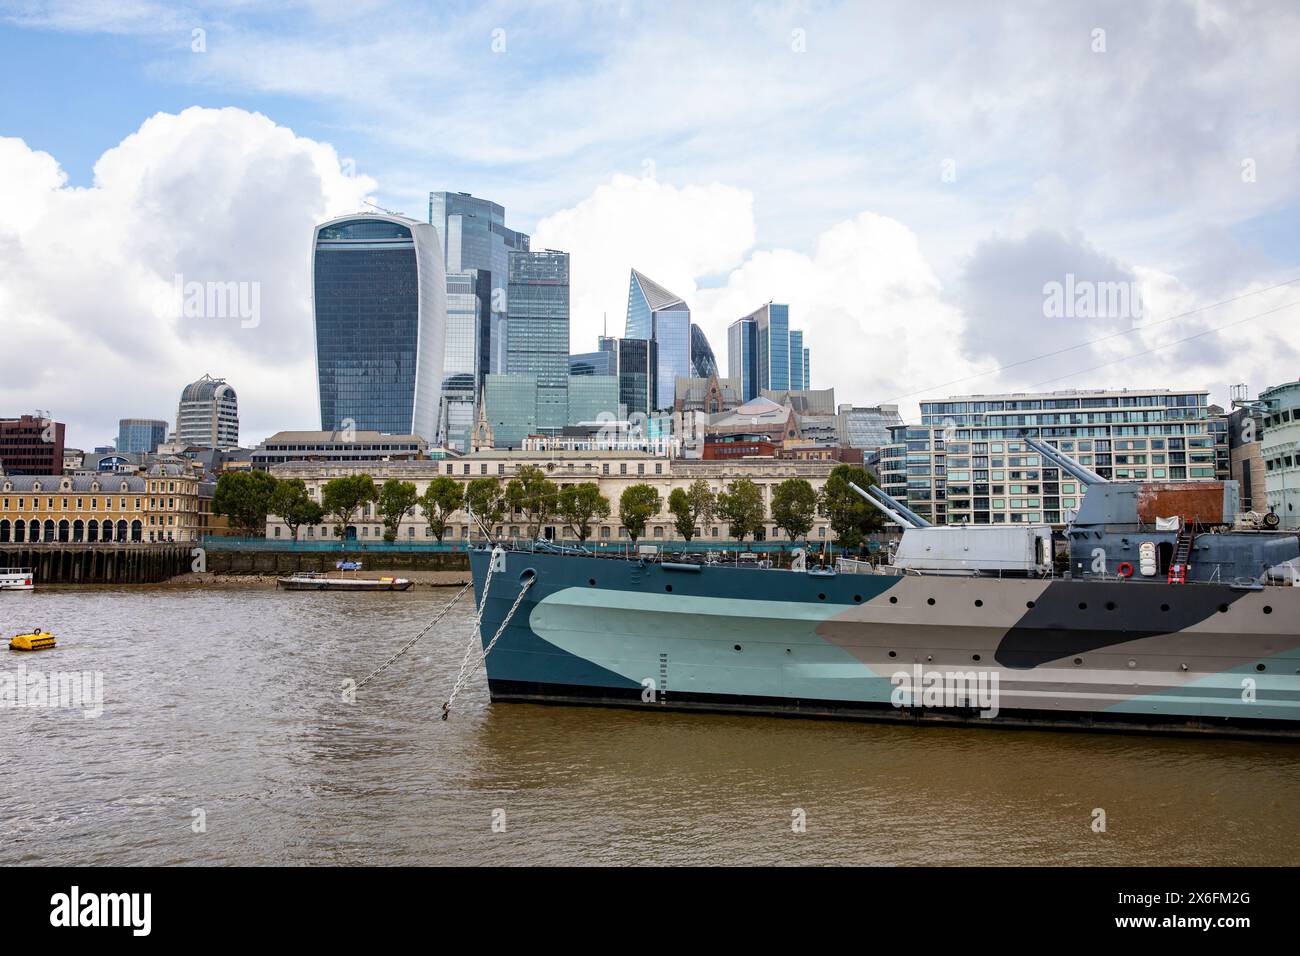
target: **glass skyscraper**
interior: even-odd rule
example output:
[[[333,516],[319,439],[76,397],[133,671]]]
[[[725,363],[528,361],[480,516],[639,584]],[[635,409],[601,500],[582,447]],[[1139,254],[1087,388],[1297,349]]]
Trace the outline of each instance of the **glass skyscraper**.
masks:
[[[626,339],[654,340],[657,347],[657,386],[654,409],[669,409],[674,406],[675,379],[693,377],[690,309],[681,298],[634,269],[631,273],[625,334]]]
[[[719,371],[714,353],[702,329],[693,322],[690,327],[692,367],[695,377],[708,378],[717,375]]]
[[[168,422],[160,420],[130,419],[120,419],[115,451],[121,453],[133,453],[150,454],[156,451],[159,445],[167,441]]]
[[[654,340],[608,337],[600,337],[599,342],[600,351],[612,354],[615,358],[615,369],[619,383],[618,401],[627,416],[635,414],[649,415],[653,411],[658,392],[658,359],[657,344]]]
[[[566,423],[569,364],[569,253],[547,250],[538,252],[514,252],[509,255],[506,342],[506,373],[512,375],[536,375],[538,387],[537,429],[544,434],[558,433]]]
[[[442,386],[447,313],[446,280],[443,257],[437,233],[432,226],[396,215],[367,213],[337,218],[315,227],[312,280],[321,430],[336,431],[350,421],[356,429],[393,434],[415,434],[430,439],[436,436]]]
[[[505,332],[509,253],[529,250],[529,235],[509,229],[504,225],[505,211],[502,205],[461,192],[430,192],[429,201],[429,221],[438,233],[445,254],[444,262],[447,274],[477,270],[485,283],[479,291],[482,314],[485,318],[480,332],[479,377],[505,371]]]
[[[476,417],[475,406],[483,379],[478,362],[483,328],[489,324],[482,293],[486,290],[490,276],[477,270],[446,274],[448,318],[443,371],[440,434],[447,447],[463,452],[468,451],[470,434]]]
[[[617,376],[617,355],[612,351],[598,351],[596,352],[570,354],[569,359],[570,376]]]
[[[789,305],[769,303],[733,323],[728,330],[729,377],[740,379],[744,400],[749,401],[765,389],[774,391],[803,390],[811,387],[809,374],[810,368],[808,349],[803,346],[803,332],[789,329]]]

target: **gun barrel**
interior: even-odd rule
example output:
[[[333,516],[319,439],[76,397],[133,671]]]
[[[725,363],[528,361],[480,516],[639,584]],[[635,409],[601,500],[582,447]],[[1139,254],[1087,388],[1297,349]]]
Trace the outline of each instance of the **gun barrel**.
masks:
[[[914,529],[919,527],[909,519],[868,494],[861,488],[854,483],[850,481],[849,486],[866,501],[889,518],[896,524],[905,529]]]

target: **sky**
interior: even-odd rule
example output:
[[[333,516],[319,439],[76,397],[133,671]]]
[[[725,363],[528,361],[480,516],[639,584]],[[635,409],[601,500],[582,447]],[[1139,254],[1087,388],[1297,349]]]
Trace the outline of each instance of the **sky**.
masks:
[[[1118,387],[1206,388],[1222,404],[1236,382],[1256,391],[1300,376],[1300,6],[1292,2],[1023,2],[1014,4],[910,3],[459,3],[315,2],[180,4],[0,0],[0,343],[9,373],[0,378],[0,415],[45,412],[68,424],[68,444],[86,449],[113,441],[119,417],[174,419],[180,387],[205,373],[227,378],[239,393],[244,445],[278,430],[318,428],[310,297],[310,239],[315,223],[374,204],[425,220],[429,190],[463,190],[505,205],[508,225],[572,256],[571,351],[591,351],[603,327],[621,335],[632,266],[686,299],[726,369],[726,325],[768,301],[785,302],[811,353],[812,383],[856,404],[898,403],[909,419],[922,399],[1013,390]],[[238,285],[250,309],[230,315],[195,314],[183,305],[185,284]]]

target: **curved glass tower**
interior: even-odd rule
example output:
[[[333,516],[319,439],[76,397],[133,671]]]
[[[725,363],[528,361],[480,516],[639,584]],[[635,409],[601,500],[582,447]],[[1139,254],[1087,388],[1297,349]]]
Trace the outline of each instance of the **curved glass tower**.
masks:
[[[395,215],[367,213],[333,219],[316,227],[313,248],[313,315],[317,355],[318,388],[322,430],[334,431],[348,426],[390,434],[414,434],[433,441],[437,436],[447,318],[446,278],[442,252],[433,226]]]
[[[676,378],[690,378],[693,373],[690,311],[683,299],[634,269],[631,273],[625,334],[626,339],[654,340],[657,347],[657,390],[655,398],[655,410],[673,408]]]

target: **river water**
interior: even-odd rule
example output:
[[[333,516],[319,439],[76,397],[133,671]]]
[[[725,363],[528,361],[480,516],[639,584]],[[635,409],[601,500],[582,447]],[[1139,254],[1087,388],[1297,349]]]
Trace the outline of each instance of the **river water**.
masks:
[[[446,723],[437,716],[459,666],[472,613],[469,599],[350,703],[343,701],[343,681],[361,679],[429,620],[457,589],[424,589],[393,595],[284,593],[269,590],[195,587],[43,591],[0,595],[0,635],[42,625],[60,640],[53,652],[7,655],[0,673],[101,672],[103,713],[89,719],[82,708],[0,708],[0,864],[742,864],[1300,864],[1300,745],[1224,740],[901,726],[489,703],[480,671]],[[1105,832],[1094,832],[1095,810],[1105,813]]]

